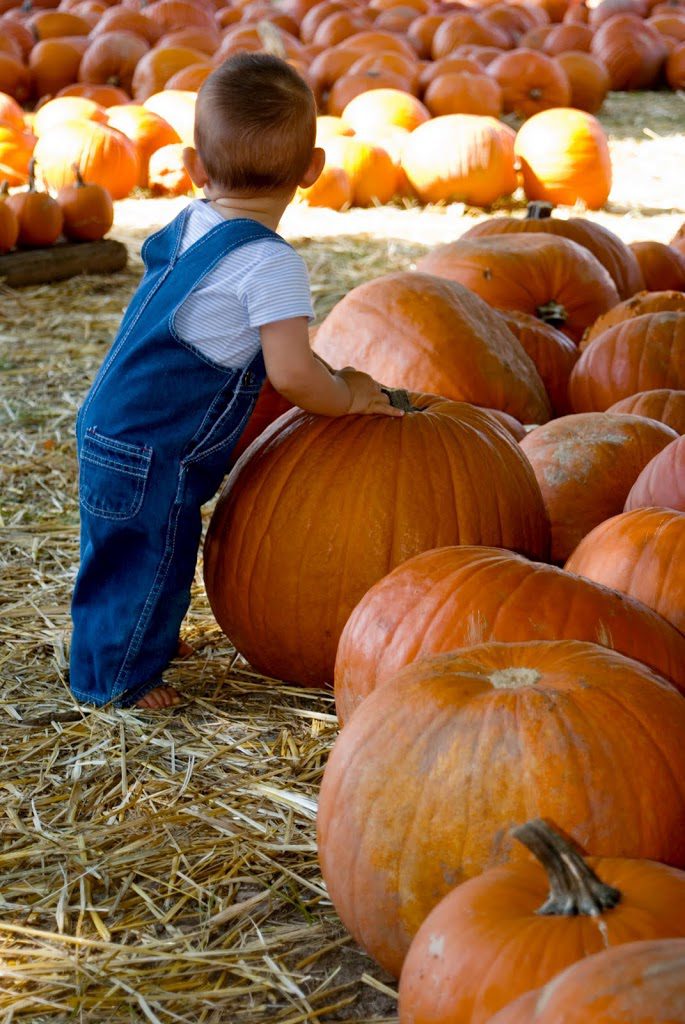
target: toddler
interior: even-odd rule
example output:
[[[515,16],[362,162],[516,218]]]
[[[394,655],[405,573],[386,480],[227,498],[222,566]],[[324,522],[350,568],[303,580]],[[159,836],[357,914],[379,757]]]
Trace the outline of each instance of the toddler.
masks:
[[[300,257],[275,231],[298,185],[310,187],[321,173],[325,154],[315,146],[316,116],[314,97],[305,82],[283,60],[264,54],[238,54],[221,65],[202,85],[196,107],[195,147],[184,150],[185,168],[207,198],[193,201],[170,224],[147,239],[142,250],[146,273],[124,316],[121,327],[79,411],[76,422],[81,520],[80,567],[72,599],[71,688],[78,701],[160,709],[180,701],[177,691],[163,683],[162,673],[179,648],[179,628],[188,606],[201,532],[201,506],[216,493],[266,375],[277,391],[305,410],[329,416],[359,413],[399,415],[374,379],[349,367],[335,372],[311,352],[307,327],[313,313],[306,269]]]

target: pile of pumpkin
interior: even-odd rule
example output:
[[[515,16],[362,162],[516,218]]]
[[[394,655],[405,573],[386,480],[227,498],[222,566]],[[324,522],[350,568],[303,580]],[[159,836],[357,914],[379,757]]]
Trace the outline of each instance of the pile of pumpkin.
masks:
[[[268,0],[121,0],[41,0],[27,5],[16,0],[0,0],[0,89],[23,105],[65,96],[94,102],[98,108],[72,108],[65,156],[54,131],[41,143],[40,161],[47,174],[69,179],[72,163],[90,162],[84,173],[120,198],[138,184],[169,195],[192,190],[181,160],[181,148],[192,140],[192,109],[197,90],[216,65],[236,51],[268,49],[285,57],[310,81],[323,114],[344,119],[333,134],[329,123],[322,132],[330,167],[316,189],[300,198],[323,205],[369,204],[408,194],[426,202],[454,199],[485,206],[517,187],[511,131],[498,118],[504,112],[530,119],[516,141],[528,197],[539,198],[539,188],[528,191],[527,176],[552,176],[554,161],[573,179],[564,196],[546,196],[552,200],[598,206],[605,201],[611,182],[605,135],[593,117],[609,90],[685,85],[685,7],[677,0],[604,0],[590,7],[582,0],[534,0],[465,6],[455,0],[357,0],[282,0],[276,9]],[[0,118],[0,162],[25,178],[32,135]],[[372,103],[362,99],[373,91],[379,95]]]
[[[333,680],[341,729],[325,771],[318,808],[318,853],[330,898],[350,933],[382,966],[399,977],[401,1024],[606,1024],[671,1024],[685,1019],[685,291],[645,289],[644,271],[656,267],[606,229],[585,219],[492,218],[419,260],[415,269],[368,280],[344,296],[313,335],[313,348],[330,363],[358,365],[390,387],[404,417],[318,417],[295,409],[284,413],[254,439],[233,467],[210,523],[204,553],[205,584],[216,619],[239,651],[264,675],[312,687]],[[267,388],[251,422],[252,436],[280,411]]]

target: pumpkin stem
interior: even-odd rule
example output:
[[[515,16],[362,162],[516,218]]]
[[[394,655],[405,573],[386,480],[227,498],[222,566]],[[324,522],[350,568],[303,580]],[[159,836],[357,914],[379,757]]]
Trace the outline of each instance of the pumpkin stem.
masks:
[[[412,406],[407,390],[400,389],[395,389],[382,387],[381,391],[388,396],[391,406],[402,410],[405,412],[414,412],[421,411]]]
[[[537,308],[536,313],[538,318],[554,327],[562,327],[565,323],[567,319],[567,314],[565,308],[553,300]]]
[[[511,834],[530,850],[546,871],[551,890],[546,901],[535,913],[543,915],[575,916],[579,915],[598,916],[617,905],[622,897],[620,891],[604,883],[592,870],[579,852],[560,834],[542,819],[535,819],[512,830]]]
[[[526,215],[525,219],[547,219],[551,217],[554,207],[552,203],[544,201],[535,201],[528,204]]]
[[[79,165],[76,163],[72,165],[72,169],[74,172],[76,180],[76,185],[80,188],[85,186],[85,183],[81,173]]]
[[[8,180],[4,180],[0,186],[0,196],[4,198],[9,194],[9,184]]]
[[[34,158],[31,158],[28,168],[28,192],[35,192],[36,190],[35,174],[36,166],[36,162]]]

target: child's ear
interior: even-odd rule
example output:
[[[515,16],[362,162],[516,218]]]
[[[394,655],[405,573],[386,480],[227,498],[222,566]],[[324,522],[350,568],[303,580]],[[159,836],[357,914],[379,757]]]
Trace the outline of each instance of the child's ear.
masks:
[[[186,147],[183,151],[182,156],[184,166],[190,177],[194,185],[199,189],[203,188],[208,183],[209,178],[200,156],[194,147]]]
[[[317,147],[313,151],[310,163],[300,183],[300,187],[307,188],[314,184],[319,177],[325,165],[325,151],[321,148]]]

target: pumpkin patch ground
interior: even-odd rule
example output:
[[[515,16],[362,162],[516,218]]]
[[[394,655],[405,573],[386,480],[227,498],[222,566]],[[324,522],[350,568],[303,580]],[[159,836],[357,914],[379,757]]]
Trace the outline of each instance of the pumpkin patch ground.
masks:
[[[66,679],[70,594],[77,564],[78,512],[73,434],[75,411],[118,326],[141,272],[140,246],[147,233],[170,220],[188,199],[130,198],[115,202],[111,237],[128,245],[129,266],[117,275],[84,277],[16,290],[0,284],[0,601],[0,1017],[35,1024],[66,1022],[233,1024],[294,1024],[336,1022],[396,1024],[397,984],[346,933],[325,889],[317,859],[315,817],[322,774],[338,730],[332,690],[306,689],[263,678],[237,654],[212,617],[198,566],[191,610],[182,633],[194,652],[173,664],[167,680],[184,694],[184,704],[166,713],[76,707]],[[450,243],[489,214],[463,205],[424,207],[398,201],[392,206],[342,212],[292,205],[281,225],[308,263],[318,323],[346,293],[374,277],[411,269],[431,245]],[[609,138],[615,181],[606,206],[588,215],[627,242],[671,240],[685,219],[685,107],[680,93],[611,93],[597,116]],[[524,216],[525,200],[520,192],[494,206],[498,215]]]

